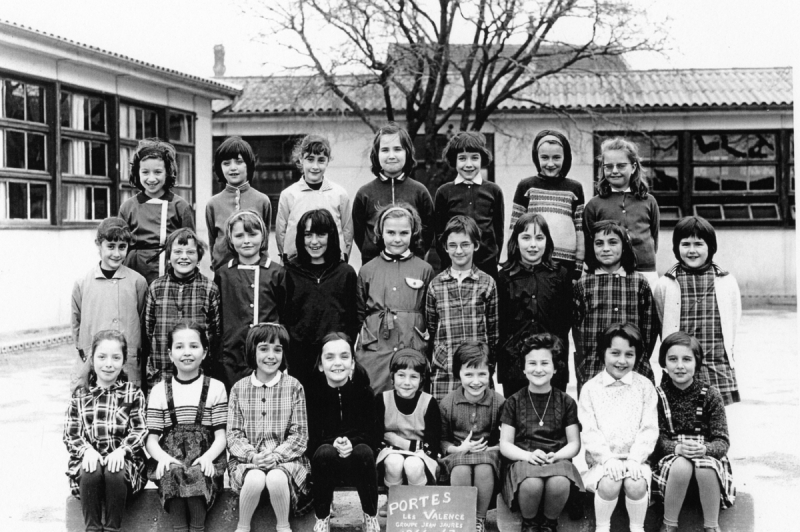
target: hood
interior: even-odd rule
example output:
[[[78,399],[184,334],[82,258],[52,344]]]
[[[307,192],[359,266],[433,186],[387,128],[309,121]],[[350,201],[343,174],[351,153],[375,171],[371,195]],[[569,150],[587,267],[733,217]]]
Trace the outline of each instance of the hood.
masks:
[[[562,178],[566,178],[571,168],[572,160],[571,146],[567,138],[561,132],[554,130],[541,130],[536,136],[533,142],[532,149],[532,159],[538,172],[540,173],[541,169],[538,157],[538,145],[542,138],[546,136],[553,136],[559,139],[563,145],[564,153],[564,160],[560,175]]]

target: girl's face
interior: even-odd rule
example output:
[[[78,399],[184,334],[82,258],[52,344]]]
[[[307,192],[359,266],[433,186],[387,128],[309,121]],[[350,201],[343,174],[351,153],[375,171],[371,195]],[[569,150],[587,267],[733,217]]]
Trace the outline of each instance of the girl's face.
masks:
[[[400,176],[403,172],[406,161],[407,154],[401,143],[399,134],[381,135],[379,145],[378,158],[383,174],[387,177],[392,178]]]
[[[605,369],[614,379],[619,380],[632,370],[636,360],[636,352],[634,347],[630,345],[627,339],[620,337],[614,337],[609,348],[605,350]]]
[[[520,257],[523,263],[529,266],[538,265],[542,260],[545,252],[547,240],[545,235],[541,231],[537,224],[528,224],[524,231],[518,234],[517,241],[520,253]]]
[[[632,163],[626,152],[621,150],[608,150],[603,153],[603,171],[606,178],[613,188],[619,190],[625,190],[629,187],[631,178],[636,168],[635,163]]]
[[[231,242],[242,264],[253,264],[257,263],[260,257],[261,247],[263,240],[263,235],[261,231],[256,230],[246,231],[242,221],[238,221],[233,224],[231,231]]]
[[[461,271],[470,270],[473,265],[474,252],[478,248],[466,233],[454,232],[449,234],[445,245],[447,253],[452,263],[453,269]]]
[[[405,398],[412,398],[420,388],[422,377],[418,371],[410,368],[401,368],[392,376],[393,384],[395,390],[400,397]]]
[[[480,153],[474,152],[463,152],[456,155],[456,170],[459,176],[465,180],[470,182],[472,181],[481,174],[481,157]]]
[[[207,352],[203,346],[198,332],[191,329],[181,329],[174,332],[172,336],[172,344],[169,350],[169,355],[171,360],[177,369],[177,376],[183,380],[187,380],[197,376],[202,362]]]
[[[412,231],[411,222],[407,216],[395,218],[385,218],[383,225],[383,231],[382,235],[386,251],[392,254],[399,255],[403,254],[409,248],[411,239]]]
[[[107,270],[116,271],[123,263],[127,255],[128,249],[128,243],[120,240],[111,242],[112,241],[102,240],[98,247],[101,260],[100,264],[103,269]]]
[[[673,383],[680,389],[685,389],[693,383],[693,378],[696,372],[696,360],[692,351],[689,347],[685,346],[675,345],[668,350],[666,354],[666,370]]]
[[[621,261],[623,249],[622,241],[618,235],[612,232],[605,233],[599,232],[595,234],[593,243],[595,256],[603,269],[608,272],[614,272],[619,268]]]
[[[708,262],[709,250],[705,241],[699,238],[691,236],[680,240],[679,247],[679,253],[682,260],[686,266],[693,269],[703,267]]]
[[[257,365],[256,376],[260,381],[265,383],[270,381],[277,373],[282,363],[284,354],[282,345],[278,343],[261,342],[256,347],[256,359]]]
[[[194,239],[187,239],[187,244],[181,244],[177,242],[172,245],[169,262],[176,276],[180,278],[186,277],[192,273],[197,266],[199,260],[198,255],[197,244]]]
[[[325,233],[315,233],[311,231],[311,220],[307,220],[304,236],[304,242],[305,248],[311,259],[311,264],[320,264],[324,263],[324,256],[327,250],[329,234]]]
[[[220,162],[224,177],[229,185],[237,187],[243,184],[247,181],[247,165],[240,153],[236,158],[227,159]]]
[[[529,382],[529,389],[538,392],[545,392],[550,390],[550,381],[555,373],[555,369],[552,352],[548,349],[534,349],[525,355],[525,361],[523,371]]]
[[[158,198],[164,193],[163,189],[166,179],[166,169],[164,161],[159,158],[149,158],[140,162],[139,171],[140,182],[143,185],[145,194],[149,197],[154,198]]]
[[[562,146],[549,142],[541,144],[537,151],[539,161],[542,174],[547,177],[555,177],[559,175],[563,166],[564,156],[564,151]]]
[[[343,386],[351,376],[354,368],[354,359],[349,345],[345,340],[339,339],[327,343],[323,346],[321,354],[319,370],[324,373],[329,386],[336,388]]]
[[[100,342],[97,346],[93,354],[93,368],[97,377],[97,385],[102,387],[107,388],[114,384],[119,376],[124,363],[124,357],[121,344],[116,340],[107,339]]]
[[[327,155],[321,154],[306,153],[302,160],[302,169],[305,181],[311,184],[315,184],[319,183],[323,180],[325,172],[329,162],[329,158]]]
[[[467,366],[462,366],[459,372],[460,381],[464,390],[465,396],[469,401],[471,399],[476,401],[482,398],[489,386],[490,380],[490,372],[488,367],[484,362],[477,367]]]

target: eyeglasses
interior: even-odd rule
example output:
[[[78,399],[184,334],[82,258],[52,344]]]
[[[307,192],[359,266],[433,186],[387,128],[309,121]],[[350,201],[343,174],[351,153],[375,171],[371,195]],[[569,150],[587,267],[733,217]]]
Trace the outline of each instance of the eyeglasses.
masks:
[[[460,249],[467,251],[473,247],[473,243],[469,242],[465,242],[460,244],[450,243],[446,246],[447,250],[454,252]]]
[[[617,170],[621,171],[625,171],[632,164],[628,163],[620,163],[616,164],[603,164],[602,167],[605,172],[611,172]]]

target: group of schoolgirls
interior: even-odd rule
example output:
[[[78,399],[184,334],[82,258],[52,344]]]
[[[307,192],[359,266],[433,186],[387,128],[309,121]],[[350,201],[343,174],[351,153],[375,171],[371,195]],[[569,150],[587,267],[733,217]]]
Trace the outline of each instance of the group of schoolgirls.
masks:
[[[177,174],[173,147],[161,141],[144,141],[133,160],[131,180],[142,192],[121,206],[120,216],[101,222],[96,242],[102,259],[73,291],[73,325],[78,352],[86,361],[71,403],[65,433],[74,493],[80,494],[88,530],[118,530],[124,505],[99,503],[144,485],[142,447],[145,442],[166,508],[182,516],[183,530],[200,530],[222,476],[226,444],[231,485],[241,493],[239,530],[246,530],[264,487],[268,488],[281,531],[288,529],[289,509],[300,510],[309,502],[309,469],[314,469],[313,496],[318,532],[328,530],[333,487],[344,472],[380,466],[386,485],[434,481],[438,456],[452,483],[478,486],[478,530],[501,477],[506,502],[522,509],[524,530],[554,530],[572,485],[594,489],[598,531],[607,530],[618,493],[625,488],[632,530],[641,530],[650,489],[646,461],[656,442],[663,453],[655,477],[665,497],[665,526],[675,526],[688,482],[704,468],[714,470],[724,505],[732,502],[724,406],[738,400],[733,361],[733,339],[740,312],[738,290],[734,278],[711,261],[717,246],[713,227],[700,217],[685,218],[675,227],[673,246],[678,263],[651,288],[658,232],[658,207],[643,181],[636,145],[621,138],[603,143],[598,194],[584,209],[581,185],[567,178],[572,156],[567,138],[551,130],[536,135],[532,153],[539,175],[521,181],[515,195],[507,262],[497,269],[503,238],[503,199],[499,187],[483,179],[482,171],[492,158],[480,133],[463,132],[452,137],[443,155],[459,176],[440,188],[433,203],[424,186],[412,179],[413,145],[406,131],[392,123],[376,133],[370,158],[376,179],[360,189],[351,207],[345,191],[323,176],[332,152],[326,139],[311,134],[298,143],[294,155],[304,177],[281,194],[276,227],[282,266],[270,260],[266,249],[271,208],[268,198],[250,186],[256,160],[250,146],[237,136],[225,140],[215,154],[214,170],[226,187],[208,203],[206,214],[215,280],[211,282],[196,269],[207,247],[196,235],[184,200],[169,191]],[[349,384],[376,395],[373,430],[364,431],[363,397],[352,411],[315,416],[341,401]],[[580,405],[567,396],[566,345],[570,326],[575,340]],[[669,374],[658,391],[658,414],[648,359],[659,333],[664,337],[659,361]],[[376,530],[377,487],[359,484],[366,530]],[[421,257],[435,236],[444,269],[438,276]],[[591,469],[581,479],[569,460],[578,454],[582,437]],[[365,262],[358,275],[347,262],[353,239]],[[142,367],[143,384],[152,386],[144,427],[144,395],[136,388]],[[496,363],[507,402],[490,388]],[[703,499],[707,525],[716,526],[715,512]],[[665,351],[675,330],[687,337]],[[678,350],[674,374],[668,369],[671,351]],[[500,454],[510,463],[501,476]]]

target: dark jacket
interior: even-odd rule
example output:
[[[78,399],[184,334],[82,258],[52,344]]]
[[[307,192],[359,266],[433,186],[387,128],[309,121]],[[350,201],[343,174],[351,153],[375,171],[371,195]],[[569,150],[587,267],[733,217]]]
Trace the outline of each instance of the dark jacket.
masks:
[[[324,444],[332,444],[337,437],[347,437],[353,446],[363,443],[375,449],[374,429],[375,425],[375,400],[367,379],[361,378],[350,380],[341,388],[333,388],[329,386],[323,374],[318,372],[314,379],[314,384],[306,390],[309,433],[307,456],[313,457],[317,449]]]

